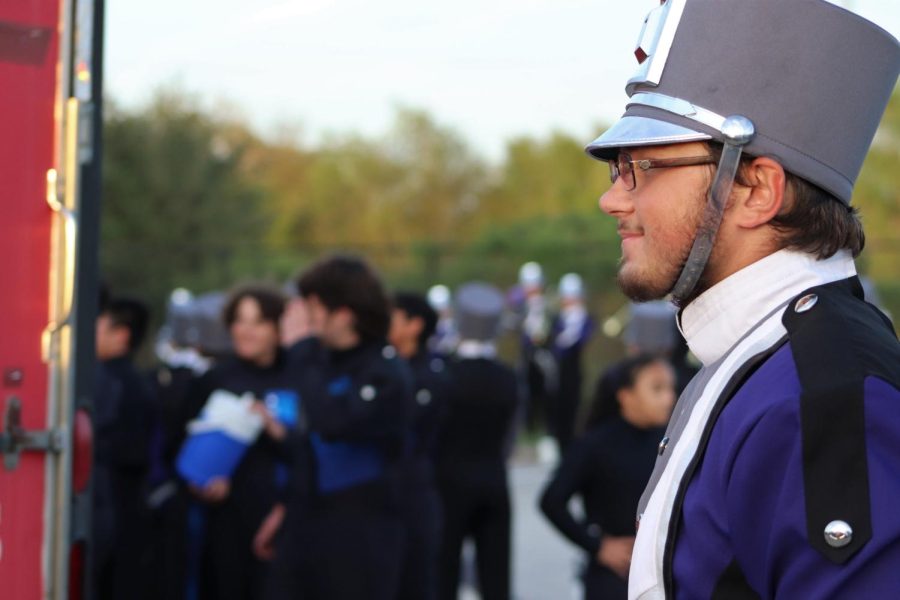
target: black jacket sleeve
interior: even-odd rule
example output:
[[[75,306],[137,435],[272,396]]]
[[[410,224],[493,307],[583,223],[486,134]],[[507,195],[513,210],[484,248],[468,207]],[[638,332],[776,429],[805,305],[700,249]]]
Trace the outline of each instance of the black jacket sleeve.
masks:
[[[590,445],[584,440],[579,440],[572,445],[544,490],[540,500],[540,508],[549,521],[568,539],[592,555],[596,555],[600,545],[601,538],[599,532],[592,531],[583,523],[579,523],[570,512],[568,505],[570,499],[582,490],[591,466],[590,455]]]

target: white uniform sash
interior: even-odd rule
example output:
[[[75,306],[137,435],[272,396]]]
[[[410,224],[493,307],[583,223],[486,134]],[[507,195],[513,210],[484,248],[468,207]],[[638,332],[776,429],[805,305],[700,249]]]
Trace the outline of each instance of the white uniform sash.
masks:
[[[713,370],[706,385],[701,389],[685,391],[700,395],[696,398],[682,396],[677,404],[692,407],[688,420],[677,442],[667,448],[672,453],[660,478],[652,492],[640,520],[629,577],[629,600],[665,600],[664,571],[665,549],[679,485],[698,451],[700,440],[719,398],[734,375],[752,358],[776,345],[787,333],[781,321],[784,309],[783,305],[767,317],[741,340],[719,361],[705,368]]]

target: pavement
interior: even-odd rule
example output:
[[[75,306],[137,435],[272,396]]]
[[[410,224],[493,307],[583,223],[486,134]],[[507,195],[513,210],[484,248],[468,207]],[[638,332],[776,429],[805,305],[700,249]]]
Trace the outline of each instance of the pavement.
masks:
[[[553,528],[540,511],[538,505],[539,495],[552,472],[552,465],[534,462],[530,463],[515,462],[510,470],[510,479],[513,498],[513,581],[514,599],[519,600],[572,600],[581,598],[581,587],[577,577],[578,568],[583,552],[564,538]]]
[[[552,472],[552,463],[519,456],[513,460],[510,469],[510,484],[513,502],[513,600],[580,600],[582,596],[577,573],[582,552],[562,537],[549,523],[540,511],[538,505],[539,494]],[[475,590],[465,585],[460,590],[459,600],[479,600],[480,596]]]

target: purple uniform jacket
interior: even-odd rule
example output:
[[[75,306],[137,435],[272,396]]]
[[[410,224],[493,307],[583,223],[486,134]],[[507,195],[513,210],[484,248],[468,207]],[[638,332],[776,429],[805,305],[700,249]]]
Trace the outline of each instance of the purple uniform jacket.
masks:
[[[900,599],[900,349],[887,320],[862,300],[856,278],[818,287],[818,305],[805,316],[788,312],[784,319],[789,338],[764,359],[722,408],[708,432],[707,445],[681,495],[681,514],[673,526],[666,567],[669,592],[677,598]],[[846,547],[825,538],[824,527],[833,520],[847,521],[854,533]]]

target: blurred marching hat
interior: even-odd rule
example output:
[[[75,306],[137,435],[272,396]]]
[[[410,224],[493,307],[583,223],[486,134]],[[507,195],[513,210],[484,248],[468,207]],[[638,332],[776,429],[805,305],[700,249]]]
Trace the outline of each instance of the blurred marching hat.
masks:
[[[199,332],[200,346],[207,354],[220,354],[230,352],[232,348],[230,335],[223,321],[223,311],[229,295],[224,292],[209,292],[195,297],[194,304],[196,325]]]
[[[465,340],[492,341],[497,337],[504,305],[504,298],[500,290],[490,284],[479,282],[469,282],[458,289],[455,296],[454,311],[458,331],[461,338]]]
[[[544,280],[541,266],[535,262],[527,262],[520,267],[519,274],[519,284],[523,286],[531,286],[531,287],[543,285]]]
[[[170,294],[166,312],[166,326],[172,342],[178,346],[184,347],[195,346],[199,335],[194,330],[192,319],[192,309],[193,295],[187,289],[177,288]]]
[[[231,348],[230,336],[222,320],[222,314],[227,298],[225,292],[212,292],[196,296],[182,288],[173,291],[168,301],[166,324],[173,343],[178,346],[198,348],[206,354],[213,355],[227,353]]]
[[[900,46],[894,36],[855,14],[823,0],[665,0],[647,16],[635,53],[640,67],[625,87],[629,98],[623,118],[586,148],[587,153],[601,160],[614,159],[621,148],[709,140],[726,143],[736,135],[745,153],[776,159],[788,171],[824,189],[848,204],[852,189],[896,81],[900,67]],[[732,116],[742,117],[736,130]]]
[[[449,288],[444,285],[439,284],[431,287],[428,291],[427,296],[427,300],[432,309],[438,312],[445,311],[450,307],[451,301],[451,294]]]
[[[629,309],[629,319],[622,336],[623,342],[632,349],[642,353],[657,354],[666,354],[672,351],[675,346],[677,331],[675,324],[675,307],[671,303],[661,300],[642,303],[631,303]]]
[[[583,296],[583,282],[581,277],[575,273],[567,273],[561,278],[559,286],[559,294],[561,298],[568,299],[581,299]]]

